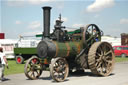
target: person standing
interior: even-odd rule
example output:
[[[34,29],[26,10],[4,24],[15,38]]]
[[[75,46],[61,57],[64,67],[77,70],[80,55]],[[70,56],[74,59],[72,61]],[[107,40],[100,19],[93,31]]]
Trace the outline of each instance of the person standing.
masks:
[[[4,53],[3,52],[3,48],[0,48],[0,82],[1,82],[5,79],[4,76],[5,65],[6,65],[8,69],[8,63]]]

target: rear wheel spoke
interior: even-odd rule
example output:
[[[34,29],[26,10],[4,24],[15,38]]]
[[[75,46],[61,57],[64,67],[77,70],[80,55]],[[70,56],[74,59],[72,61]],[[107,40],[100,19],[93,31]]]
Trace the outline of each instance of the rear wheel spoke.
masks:
[[[96,66],[98,67],[96,68],[100,68],[101,66],[101,62],[97,62]]]
[[[106,52],[105,55],[106,57],[108,54],[112,54],[112,53],[111,49],[110,51]]]

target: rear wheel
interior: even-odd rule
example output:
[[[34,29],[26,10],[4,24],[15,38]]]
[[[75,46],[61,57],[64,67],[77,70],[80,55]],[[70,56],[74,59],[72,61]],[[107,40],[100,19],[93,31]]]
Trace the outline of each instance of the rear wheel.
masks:
[[[19,64],[23,64],[24,62],[24,58],[21,56],[16,56],[15,60],[16,58],[16,63]]]
[[[96,74],[97,75],[106,76],[110,75],[110,74],[112,71],[114,64],[114,58],[115,58],[113,49],[111,45],[109,43],[105,42],[98,42],[94,43],[91,47],[89,51],[88,58],[88,62],[90,70],[91,68],[92,73]]]

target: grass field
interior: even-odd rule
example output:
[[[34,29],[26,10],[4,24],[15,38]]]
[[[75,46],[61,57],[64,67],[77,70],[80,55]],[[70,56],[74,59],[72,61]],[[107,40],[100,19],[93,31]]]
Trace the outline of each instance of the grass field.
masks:
[[[24,71],[24,64],[16,64],[15,60],[8,60],[9,68],[10,69],[5,68],[5,75],[16,74],[25,72]],[[128,58],[124,58],[117,57],[116,56],[115,61],[118,62],[128,61]]]
[[[5,75],[15,74],[19,73],[23,73],[24,71],[24,64],[16,64],[16,61],[14,60],[8,60],[9,69],[5,68]]]
[[[117,57],[116,56],[115,61],[118,62],[128,61],[128,58],[126,58]]]

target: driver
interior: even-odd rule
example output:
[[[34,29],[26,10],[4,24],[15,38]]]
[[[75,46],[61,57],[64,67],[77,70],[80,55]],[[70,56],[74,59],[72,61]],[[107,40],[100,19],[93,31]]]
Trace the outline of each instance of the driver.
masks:
[[[98,38],[98,33],[95,28],[94,30],[93,28],[93,35],[95,35],[95,41],[98,42],[99,41]]]

